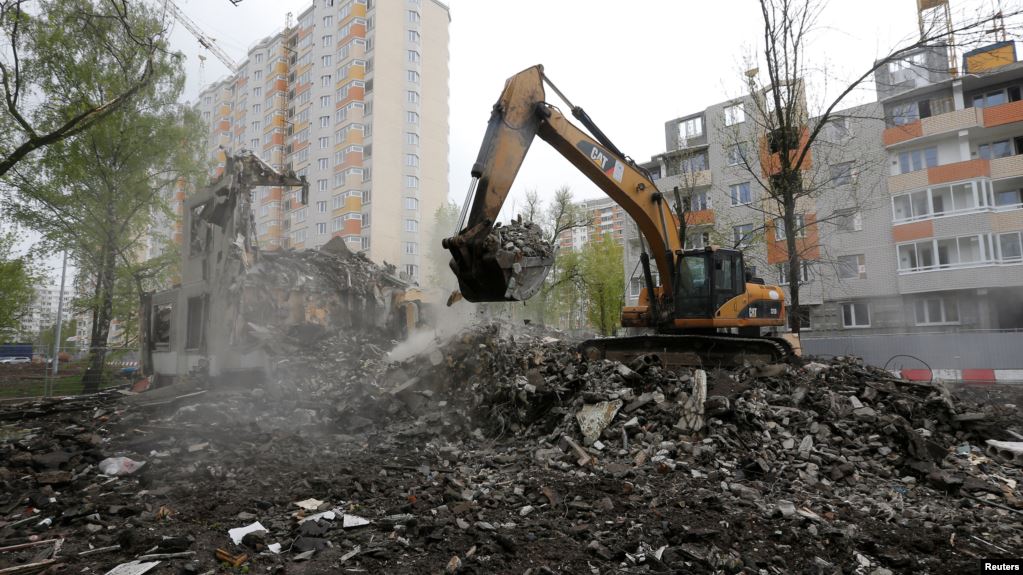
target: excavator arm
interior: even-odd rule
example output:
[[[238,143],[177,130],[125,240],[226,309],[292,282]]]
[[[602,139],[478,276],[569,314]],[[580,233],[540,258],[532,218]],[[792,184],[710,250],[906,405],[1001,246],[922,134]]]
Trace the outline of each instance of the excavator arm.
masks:
[[[488,127],[472,172],[473,180],[459,223],[459,234],[444,240],[443,245],[454,255],[451,264],[465,299],[476,302],[526,299],[533,294],[542,282],[552,261],[519,257],[505,253],[488,238],[529,148],[536,136],[547,142],[624,209],[636,223],[653,256],[661,279],[660,294],[672,294],[673,256],[681,248],[677,221],[667,202],[645,172],[623,156],[578,107],[572,112],[584,121],[599,138],[594,138],[571,123],[558,109],[547,102],[545,96],[543,66],[537,65],[520,72],[508,80],[498,102],[494,105]]]

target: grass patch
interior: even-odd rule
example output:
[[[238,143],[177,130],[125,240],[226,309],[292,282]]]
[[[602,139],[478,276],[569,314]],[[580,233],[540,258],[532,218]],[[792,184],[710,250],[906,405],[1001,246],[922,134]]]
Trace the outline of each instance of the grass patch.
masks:
[[[47,380],[42,377],[19,381],[0,383],[0,398],[40,397],[46,395],[47,389],[51,390],[48,395],[60,396],[65,395],[77,395],[82,393],[81,373],[72,375],[60,376]],[[101,383],[100,390],[122,384],[125,382],[111,378],[107,378]]]

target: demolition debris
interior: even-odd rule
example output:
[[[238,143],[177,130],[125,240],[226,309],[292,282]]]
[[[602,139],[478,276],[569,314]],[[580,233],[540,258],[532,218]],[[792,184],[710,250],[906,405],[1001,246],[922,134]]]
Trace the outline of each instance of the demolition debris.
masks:
[[[974,570],[982,560],[1011,559],[1023,545],[1019,409],[1012,405],[963,403],[938,384],[908,382],[848,358],[803,365],[751,366],[728,370],[669,371],[650,355],[628,363],[586,361],[572,343],[543,332],[496,326],[476,327],[402,362],[387,361],[388,342],[355,329],[324,334],[307,345],[285,344],[293,355],[265,384],[193,382],[132,396],[122,392],[4,406],[0,472],[0,569],[5,573],[36,573],[60,564],[103,573],[211,573],[230,568],[273,573],[586,573],[952,573]]]

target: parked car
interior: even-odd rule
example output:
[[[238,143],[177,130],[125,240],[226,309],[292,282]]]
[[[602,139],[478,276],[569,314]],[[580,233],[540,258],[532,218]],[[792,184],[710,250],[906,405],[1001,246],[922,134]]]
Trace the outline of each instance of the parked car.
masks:
[[[31,358],[27,357],[8,357],[6,358],[0,358],[0,364],[22,364],[31,363]]]

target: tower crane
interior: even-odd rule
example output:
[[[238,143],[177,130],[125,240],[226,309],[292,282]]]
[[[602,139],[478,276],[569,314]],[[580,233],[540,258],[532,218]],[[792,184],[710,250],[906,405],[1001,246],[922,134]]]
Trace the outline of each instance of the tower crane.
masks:
[[[180,22],[189,32],[195,36],[200,44],[220,60],[232,73],[237,71],[238,65],[231,57],[216,44],[216,40],[208,35],[192,20],[179,8],[173,0],[163,0],[164,9],[172,14],[176,20]]]

